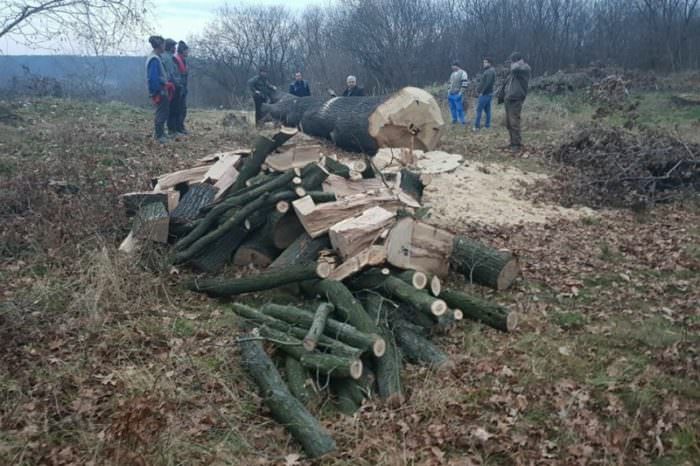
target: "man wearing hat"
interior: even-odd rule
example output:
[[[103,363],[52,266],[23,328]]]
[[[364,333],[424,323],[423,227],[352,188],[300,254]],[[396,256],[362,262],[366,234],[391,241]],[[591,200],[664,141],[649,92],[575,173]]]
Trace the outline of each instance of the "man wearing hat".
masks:
[[[510,149],[514,152],[518,152],[522,149],[521,130],[521,116],[522,108],[528,92],[528,86],[531,73],[531,69],[520,53],[514,52],[510,57],[510,71],[502,87],[499,91],[498,98],[499,103],[505,103],[506,124],[510,137]]]
[[[248,86],[252,94],[255,106],[255,116],[256,126],[259,125],[263,116],[261,110],[262,103],[264,103],[272,100],[272,97],[276,91],[276,87],[270,84],[268,80],[268,70],[264,67],[260,67],[257,75],[251,78],[248,82]]]

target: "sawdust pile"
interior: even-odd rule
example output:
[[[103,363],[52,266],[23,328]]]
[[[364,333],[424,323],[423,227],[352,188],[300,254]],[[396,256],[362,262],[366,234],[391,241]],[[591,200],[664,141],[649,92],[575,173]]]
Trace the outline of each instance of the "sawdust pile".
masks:
[[[547,175],[524,172],[516,168],[499,164],[468,163],[451,172],[433,175],[433,179],[430,185],[425,188],[423,202],[430,207],[430,217],[432,222],[448,228],[456,228],[469,223],[475,223],[495,225],[511,225],[523,223],[547,223],[549,219],[558,218],[574,219],[597,215],[593,210],[586,208],[566,208],[553,204],[537,203],[530,200],[517,198],[514,192],[521,190],[525,186],[546,181]]]

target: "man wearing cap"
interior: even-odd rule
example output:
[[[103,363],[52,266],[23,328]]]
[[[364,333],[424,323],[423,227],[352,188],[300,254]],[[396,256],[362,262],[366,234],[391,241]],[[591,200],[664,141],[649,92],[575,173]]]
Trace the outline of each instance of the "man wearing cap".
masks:
[[[248,82],[248,86],[252,94],[255,106],[255,116],[256,126],[259,126],[263,116],[261,109],[262,103],[271,101],[276,89],[276,87],[270,84],[268,80],[268,70],[264,67],[260,67],[257,75],[251,78]]]
[[[518,152],[522,149],[521,130],[521,115],[523,104],[527,95],[531,69],[520,53],[514,52],[510,57],[510,71],[503,85],[499,91],[498,100],[499,103],[505,103],[506,124],[510,137],[510,149],[514,152]]]
[[[449,79],[448,102],[452,117],[452,124],[456,124],[458,122],[465,126],[465,113],[463,104],[463,100],[466,94],[468,83],[468,77],[467,72],[462,69],[457,61],[452,62],[452,72]]]
[[[154,135],[156,140],[162,144],[166,143],[167,139],[165,135],[164,126],[168,118],[169,112],[169,105],[167,85],[168,79],[161,57],[164,52],[164,41],[163,37],[154,35],[148,39],[153,49],[146,61],[146,75],[149,94],[154,106],[155,111],[154,120]]]

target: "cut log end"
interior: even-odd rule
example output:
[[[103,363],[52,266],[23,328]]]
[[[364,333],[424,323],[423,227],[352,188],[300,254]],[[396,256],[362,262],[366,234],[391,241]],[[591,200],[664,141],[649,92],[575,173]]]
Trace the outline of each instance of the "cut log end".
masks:
[[[440,279],[436,274],[435,276],[433,276],[430,282],[430,290],[433,296],[439,296],[442,290],[442,283]]]
[[[464,316],[464,314],[462,310],[458,309],[454,309],[453,312],[453,317],[455,321],[463,320]]]
[[[422,272],[416,271],[413,273],[412,280],[412,285],[417,289],[425,289],[428,283],[428,279],[426,274]]]
[[[391,273],[390,269],[388,268],[382,268],[381,270],[381,274],[385,276],[389,276]]]
[[[520,267],[518,259],[516,257],[512,257],[503,268],[499,274],[497,280],[497,290],[501,291],[509,288],[518,276],[520,273]]]
[[[275,207],[277,211],[281,213],[285,213],[289,211],[290,207],[290,206],[289,202],[285,201],[278,201]]]
[[[350,374],[351,378],[356,380],[358,379],[362,376],[363,370],[363,364],[361,360],[357,359],[352,362],[350,366]]]
[[[384,339],[378,336],[372,346],[373,354],[377,357],[381,357],[385,354],[386,350],[386,343]]]
[[[295,194],[300,198],[301,198],[307,195],[307,192],[303,187],[299,186],[298,186],[294,188],[294,190]]]
[[[363,179],[362,174],[362,173],[355,170],[350,170],[349,177],[350,180],[353,181],[358,181]]]
[[[440,316],[444,314],[447,310],[448,309],[447,304],[442,300],[438,299],[434,301],[430,307],[432,314],[436,316]]]
[[[323,261],[322,261],[318,263],[317,262],[316,271],[317,275],[321,278],[325,278],[329,277],[333,269],[333,265],[327,262]]]
[[[295,185],[301,185],[303,180],[302,179],[301,177],[296,176],[292,179],[292,183]]]
[[[519,317],[518,313],[514,312],[509,312],[507,317],[506,320],[506,328],[508,332],[510,332],[514,331],[517,327],[519,323]]]
[[[308,338],[304,338],[303,342],[303,346],[305,350],[311,352],[312,350],[313,352],[316,347],[317,343],[315,340]]]

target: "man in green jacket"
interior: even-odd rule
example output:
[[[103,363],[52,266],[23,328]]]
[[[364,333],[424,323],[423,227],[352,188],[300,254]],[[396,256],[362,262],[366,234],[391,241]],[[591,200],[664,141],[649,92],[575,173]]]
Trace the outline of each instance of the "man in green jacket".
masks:
[[[522,149],[521,130],[521,116],[522,108],[528,92],[528,86],[531,73],[531,69],[520,53],[514,52],[510,57],[510,71],[503,85],[499,91],[498,100],[499,104],[505,102],[506,126],[510,135],[510,149],[514,152],[518,152]]]
[[[248,86],[252,94],[255,106],[255,116],[256,126],[258,126],[263,117],[261,109],[262,103],[270,102],[276,90],[276,87],[270,84],[268,80],[268,70],[264,67],[260,67],[257,75],[251,78],[248,82]]]

